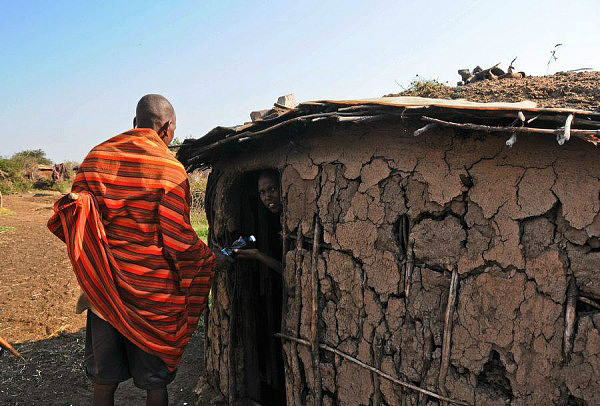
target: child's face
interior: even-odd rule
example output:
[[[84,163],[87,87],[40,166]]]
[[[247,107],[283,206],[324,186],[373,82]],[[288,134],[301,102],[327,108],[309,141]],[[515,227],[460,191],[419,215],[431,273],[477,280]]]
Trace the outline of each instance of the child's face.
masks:
[[[280,213],[281,209],[280,192],[279,187],[278,180],[271,176],[261,176],[258,181],[258,189],[261,201],[269,211],[276,214]]]

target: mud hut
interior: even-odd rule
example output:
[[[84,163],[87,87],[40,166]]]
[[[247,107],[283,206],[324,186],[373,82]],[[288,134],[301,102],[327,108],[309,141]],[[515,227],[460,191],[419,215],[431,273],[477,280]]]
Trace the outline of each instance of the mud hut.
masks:
[[[218,127],[198,140],[186,140],[177,155],[189,170],[212,167],[206,195],[211,244],[226,245],[241,235],[255,234],[260,242],[270,239],[256,191],[257,171],[273,168],[281,174],[282,215],[281,252],[285,268],[281,278],[253,263],[238,262],[232,270],[215,278],[207,324],[205,389],[212,388],[225,403],[311,405],[433,405],[442,403],[480,405],[600,404],[600,166],[596,144],[600,135],[600,112],[561,108],[538,108],[532,103],[488,103],[404,97],[365,100],[309,102],[293,107],[276,105],[274,109],[253,115],[254,121],[235,128]]]

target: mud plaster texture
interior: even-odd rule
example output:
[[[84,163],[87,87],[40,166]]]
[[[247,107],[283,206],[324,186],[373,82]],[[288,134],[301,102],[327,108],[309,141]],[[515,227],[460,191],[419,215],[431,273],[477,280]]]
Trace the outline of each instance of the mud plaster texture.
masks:
[[[281,170],[284,231],[289,238],[285,255],[283,333],[310,340],[311,296],[311,272],[318,271],[318,341],[345,352],[395,377],[452,398],[479,405],[600,404],[600,312],[578,301],[571,350],[564,354],[566,292],[572,278],[583,300],[600,302],[600,200],[600,167],[595,146],[573,139],[560,148],[552,137],[521,136],[513,148],[505,147],[505,137],[447,130],[431,131],[415,139],[412,135],[416,125],[326,127],[312,130],[295,143],[260,149],[214,168],[212,182],[211,226],[214,240],[222,242],[235,235],[240,223],[236,182],[243,172],[272,166]],[[439,401],[402,388],[352,363],[321,350],[319,367],[324,405],[431,405]],[[230,274],[219,274],[215,282],[206,346],[207,380],[229,401],[244,398],[242,342],[232,343],[233,292]],[[287,404],[316,404],[310,348],[284,340]],[[452,271],[459,273],[456,306],[451,318],[449,365],[445,383],[440,383],[444,324]],[[313,267],[311,247],[315,216],[323,230],[317,265]],[[296,244],[298,237],[309,243]]]

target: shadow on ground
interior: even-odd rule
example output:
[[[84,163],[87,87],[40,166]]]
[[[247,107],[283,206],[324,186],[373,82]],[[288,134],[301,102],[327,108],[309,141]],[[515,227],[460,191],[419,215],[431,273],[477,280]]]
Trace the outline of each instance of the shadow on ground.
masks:
[[[14,345],[16,349],[22,354],[26,361],[19,360],[6,352],[0,357],[0,405],[90,405],[92,398],[92,386],[85,375],[82,365],[85,339],[85,328],[72,334],[64,334],[48,339]],[[197,397],[193,390],[204,370],[203,348],[204,344],[203,328],[198,328],[187,348],[182,360],[175,380],[169,387],[169,405],[194,405]],[[145,405],[145,392],[135,387],[130,379],[118,387],[115,405]]]

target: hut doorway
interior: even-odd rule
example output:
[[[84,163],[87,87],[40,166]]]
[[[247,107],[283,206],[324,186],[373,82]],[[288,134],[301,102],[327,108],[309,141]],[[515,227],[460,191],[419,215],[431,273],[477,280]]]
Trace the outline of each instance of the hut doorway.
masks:
[[[285,405],[285,376],[281,341],[273,335],[281,331],[283,286],[282,276],[258,261],[248,260],[240,260],[236,298],[236,321],[238,325],[238,354],[243,354],[244,393],[246,398],[265,406]],[[240,205],[241,233],[245,236],[254,235],[257,241],[256,246],[261,252],[281,261],[282,254],[281,227],[279,215],[271,212],[263,205],[260,199],[257,186],[260,172],[251,172],[244,175],[241,184]]]

